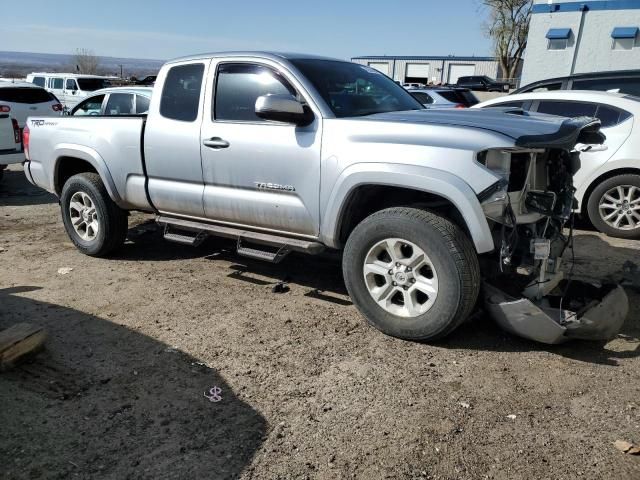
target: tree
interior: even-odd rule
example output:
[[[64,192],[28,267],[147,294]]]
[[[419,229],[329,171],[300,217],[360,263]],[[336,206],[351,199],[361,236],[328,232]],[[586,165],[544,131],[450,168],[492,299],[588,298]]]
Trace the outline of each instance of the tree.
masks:
[[[493,40],[495,53],[505,78],[514,78],[526,47],[532,8],[532,0],[482,0],[482,4],[489,9],[489,20],[485,26],[486,32]]]
[[[99,62],[99,57],[95,56],[91,50],[83,48],[82,49],[78,48],[73,58],[73,62],[78,73],[87,74],[97,74],[98,70]]]

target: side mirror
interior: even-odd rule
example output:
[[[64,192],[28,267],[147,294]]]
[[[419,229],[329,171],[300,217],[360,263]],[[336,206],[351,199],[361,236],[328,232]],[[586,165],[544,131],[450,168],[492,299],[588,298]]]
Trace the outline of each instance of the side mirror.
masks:
[[[301,104],[293,95],[277,94],[259,96],[255,104],[255,113],[260,119],[289,123],[299,126],[306,126],[312,123],[314,118],[313,114],[309,108]]]

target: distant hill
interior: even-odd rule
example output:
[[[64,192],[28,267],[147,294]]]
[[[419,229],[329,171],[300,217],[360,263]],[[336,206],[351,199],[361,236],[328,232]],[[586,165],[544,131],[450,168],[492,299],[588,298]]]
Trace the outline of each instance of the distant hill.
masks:
[[[73,55],[20,52],[10,52],[0,51],[0,76],[9,77],[23,77],[34,71],[44,71],[75,72],[76,68],[73,61]],[[120,75],[120,64],[125,77],[134,75],[140,78],[149,75],[153,75],[157,73],[164,61],[160,60],[125,58],[109,57],[99,57],[100,61],[99,68],[101,74]]]

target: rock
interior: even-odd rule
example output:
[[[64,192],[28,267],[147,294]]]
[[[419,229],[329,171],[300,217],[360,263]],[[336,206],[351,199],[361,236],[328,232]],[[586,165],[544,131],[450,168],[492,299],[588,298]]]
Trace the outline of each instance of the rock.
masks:
[[[509,420],[514,420],[518,417],[514,414],[510,414],[509,416],[508,414],[506,418],[511,419]]]
[[[74,269],[71,267],[60,267],[57,272],[58,274],[63,275],[69,274]]]
[[[459,402],[459,405],[464,408],[467,409],[471,408],[470,407],[470,404],[465,402]]]
[[[630,442],[623,440],[617,440],[614,444],[615,448],[624,453],[631,455],[640,455],[640,447]]]

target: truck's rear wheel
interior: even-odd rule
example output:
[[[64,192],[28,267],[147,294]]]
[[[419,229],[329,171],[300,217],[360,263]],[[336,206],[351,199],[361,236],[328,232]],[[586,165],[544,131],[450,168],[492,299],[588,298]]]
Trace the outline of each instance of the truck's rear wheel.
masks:
[[[350,235],[345,248],[343,259],[343,272],[347,288],[354,303],[372,325],[391,336],[414,340],[431,340],[447,336],[469,316],[475,304],[480,289],[480,276],[477,256],[470,240],[460,228],[448,220],[434,213],[417,208],[399,207],[376,212],[361,222]]]
[[[64,185],[61,195],[61,210],[64,226],[71,240],[81,252],[91,256],[105,256],[123,244],[126,237],[128,225],[127,212],[120,209],[111,199],[98,174],[87,172],[71,176]]]

